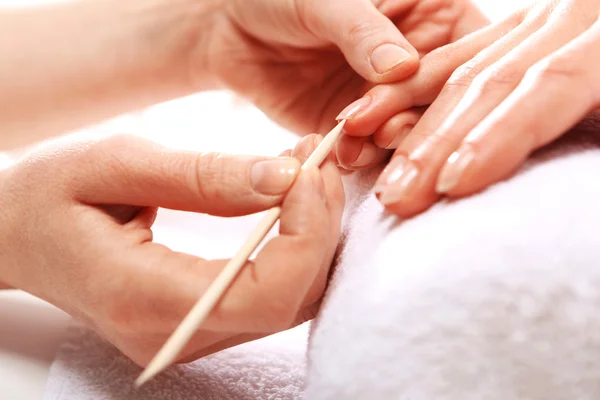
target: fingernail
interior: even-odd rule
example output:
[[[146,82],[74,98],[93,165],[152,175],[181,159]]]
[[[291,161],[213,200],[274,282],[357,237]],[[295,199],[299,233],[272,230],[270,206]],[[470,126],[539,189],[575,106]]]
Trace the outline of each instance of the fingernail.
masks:
[[[367,166],[375,161],[378,154],[378,149],[373,144],[369,143],[365,143],[362,148],[357,159],[350,166],[358,168]]]
[[[402,129],[400,133],[396,135],[393,139],[385,148],[388,149],[395,149],[399,147],[399,146],[406,137],[411,132],[414,127],[413,125],[408,125],[403,128]]]
[[[384,74],[390,71],[406,60],[411,57],[410,53],[396,44],[386,43],[375,48],[371,54],[371,64],[374,70],[379,74]]]
[[[382,193],[391,182],[397,179],[396,174],[397,170],[401,172],[403,167],[408,161],[405,156],[396,156],[391,158],[390,162],[388,164],[384,169],[375,183],[372,190],[376,194]]]
[[[250,178],[253,189],[257,192],[266,195],[279,195],[285,193],[290,187],[294,181],[300,169],[300,163],[295,158],[283,158],[281,159],[260,161],[255,163],[251,168]]]
[[[396,156],[384,170],[372,190],[377,194],[381,193],[380,201],[385,205],[396,203],[409,193],[413,186],[418,176],[419,172],[415,165],[404,156]]]
[[[438,179],[436,187],[436,191],[441,194],[446,193],[455,187],[459,182],[465,171],[475,158],[475,154],[470,146],[462,146],[450,156],[443,167]]]
[[[351,119],[357,115],[358,113],[362,111],[368,107],[371,102],[370,97],[364,97],[359,99],[352,103],[343,110],[336,118],[337,121],[343,120],[347,120]]]
[[[291,156],[295,158],[300,159],[300,161],[304,161],[308,156],[312,150],[311,148],[314,146],[314,135],[308,135],[303,137],[298,142],[291,153]]]
[[[319,135],[315,135],[313,139],[313,149],[311,149],[311,153],[319,146],[323,139],[323,136]]]

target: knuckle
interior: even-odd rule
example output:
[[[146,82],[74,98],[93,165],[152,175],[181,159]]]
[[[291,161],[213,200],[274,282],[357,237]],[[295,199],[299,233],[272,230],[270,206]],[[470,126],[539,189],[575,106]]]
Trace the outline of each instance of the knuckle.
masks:
[[[442,132],[431,132],[424,135],[421,142],[410,154],[410,158],[416,165],[419,170],[424,170],[425,167],[439,162],[438,155],[443,152],[450,154],[460,141],[462,137],[456,131],[450,130],[445,130]]]
[[[525,6],[518,9],[510,15],[505,18],[504,21],[508,26],[516,27],[522,24],[530,13],[533,6],[529,4]]]
[[[453,88],[462,89],[470,87],[479,74],[483,73],[483,68],[481,64],[477,62],[468,62],[455,70],[451,75],[447,82],[447,87],[451,89]]]
[[[130,169],[127,164],[127,160],[132,160],[136,154],[140,154],[140,150],[144,151],[152,147],[151,143],[132,134],[112,134],[103,137],[96,141],[85,142],[82,146],[82,150],[80,154],[83,162],[88,163],[96,163],[101,164],[103,168],[110,170],[113,169],[119,172],[127,173]]]
[[[509,67],[499,67],[495,68],[488,68],[473,80],[473,86],[477,88],[480,93],[486,93],[494,90],[500,87],[507,87],[505,86],[513,87],[518,85],[524,75],[515,68]]]
[[[147,147],[151,143],[132,134],[125,133],[127,134],[107,134],[95,140],[86,141],[80,145],[81,149],[80,155],[86,159],[91,158],[105,161],[107,155],[109,156],[108,160],[120,160],[132,155],[134,150]]]
[[[189,186],[201,200],[218,199],[223,196],[219,188],[223,179],[227,179],[227,176],[224,172],[222,160],[224,154],[218,153],[201,153],[198,157],[194,157],[194,161],[189,164],[188,168]]]
[[[376,27],[374,27],[374,24],[360,21],[357,21],[349,25],[345,35],[351,43],[357,44],[372,36],[376,33]]]
[[[135,315],[136,307],[123,300],[119,295],[114,296],[109,296],[101,303],[99,316],[95,323],[100,327],[102,331],[108,332],[112,336],[116,338],[126,338],[137,334],[141,328],[138,324]]]
[[[543,84],[544,81],[559,79],[563,79],[574,80],[578,78],[578,71],[575,70],[565,62],[559,62],[556,60],[546,60],[536,64],[529,69],[526,74],[526,81],[536,84]]]
[[[283,293],[279,296],[268,300],[263,308],[263,314],[262,321],[264,328],[269,332],[274,333],[289,329],[292,325],[295,319],[297,311],[298,311],[296,305],[292,303],[286,295],[290,293]]]

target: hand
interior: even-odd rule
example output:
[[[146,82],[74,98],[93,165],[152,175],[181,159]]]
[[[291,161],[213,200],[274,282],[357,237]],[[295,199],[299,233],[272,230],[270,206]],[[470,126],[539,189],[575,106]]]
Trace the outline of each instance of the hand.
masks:
[[[207,52],[196,52],[208,55],[208,69],[228,87],[249,98],[270,117],[280,124],[300,133],[311,132],[324,133],[334,126],[335,118],[342,108],[359,97],[375,83],[398,81],[414,73],[418,66],[418,52],[424,54],[486,24],[486,20],[468,0],[441,1],[417,0],[227,0],[222,17],[215,22]]]
[[[152,241],[151,228],[158,206],[222,216],[244,215],[267,209],[283,201],[279,236],[267,243],[255,260],[246,266],[223,299],[181,355],[181,360],[189,360],[296,325],[314,316],[324,289],[328,272],[338,241],[344,194],[337,168],[330,161],[321,168],[300,173],[288,194],[283,197],[300,169],[300,162],[312,148],[310,136],[292,153],[297,158],[236,157],[217,154],[200,154],[172,151],[143,140],[124,135],[98,141],[71,143],[43,150],[4,172],[0,200],[3,207],[1,230],[0,279],[50,302],[86,323],[137,363],[146,365],[225,264],[224,260],[206,260],[173,251]]]
[[[351,135],[362,136],[375,131],[374,142],[383,147],[398,147],[392,159],[373,189],[380,194],[380,200],[390,210],[406,218],[427,209],[442,195],[457,197],[469,195],[510,176],[534,150],[556,139],[600,104],[600,74],[593,57],[600,52],[600,24],[598,20],[600,0],[555,1],[542,3],[516,13],[501,23],[476,33],[422,61],[422,71],[411,81],[374,88],[366,97],[372,100],[369,109],[364,110],[346,127]],[[410,133],[397,131],[398,122],[410,117],[414,107],[427,105],[434,101]],[[432,78],[428,82],[425,78],[428,72]]]

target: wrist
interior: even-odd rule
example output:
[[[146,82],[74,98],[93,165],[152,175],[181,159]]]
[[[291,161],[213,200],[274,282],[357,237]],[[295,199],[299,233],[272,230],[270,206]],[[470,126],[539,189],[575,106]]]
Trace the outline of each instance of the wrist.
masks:
[[[207,59],[196,55],[203,54],[212,34],[211,27],[222,0],[100,0],[96,1],[79,1],[0,13],[0,124],[4,130],[0,148],[13,148],[99,122],[117,115],[190,94],[194,91],[209,88],[212,84],[212,78],[205,67]],[[192,75],[190,68],[192,60],[199,62]]]
[[[144,57],[155,62],[154,66],[149,70],[143,72],[155,78],[156,83],[170,81],[175,89],[181,92],[176,97],[203,90],[213,89],[218,86],[218,80],[211,72],[209,68],[209,51],[214,32],[214,27],[218,20],[223,7],[224,0],[138,0],[138,5],[142,14],[139,19],[149,23],[141,26],[137,36],[140,41],[139,46],[148,54]]]

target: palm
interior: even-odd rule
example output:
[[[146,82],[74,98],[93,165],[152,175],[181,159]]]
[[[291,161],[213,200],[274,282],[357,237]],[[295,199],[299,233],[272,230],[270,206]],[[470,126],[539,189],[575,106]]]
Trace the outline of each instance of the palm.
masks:
[[[329,43],[320,40],[299,27],[300,23],[291,17],[285,32],[281,33],[281,22],[273,23],[273,27],[269,27],[264,14],[260,15],[261,23],[257,23],[258,15],[237,16],[233,5],[233,14],[218,27],[219,53],[213,56],[214,64],[219,66],[219,76],[230,88],[248,98],[271,118],[287,128],[299,133],[325,132],[333,126],[335,117],[345,106],[359,97],[369,88],[369,84],[348,65],[340,51]],[[474,6],[459,0],[374,0],[379,9],[392,19],[405,36],[417,50],[423,54],[457,39],[460,34],[460,19]],[[306,39],[306,44],[300,44],[301,39]],[[255,13],[261,13],[260,5]]]

